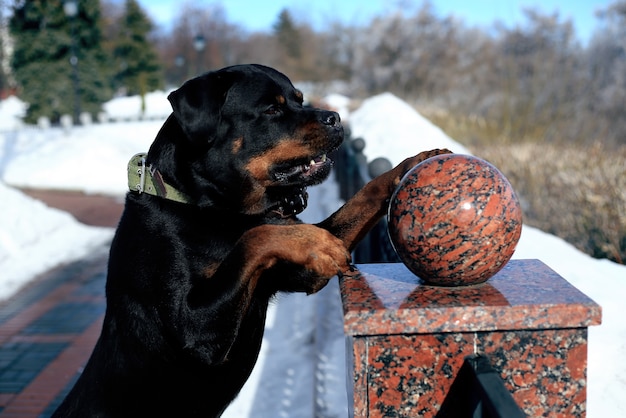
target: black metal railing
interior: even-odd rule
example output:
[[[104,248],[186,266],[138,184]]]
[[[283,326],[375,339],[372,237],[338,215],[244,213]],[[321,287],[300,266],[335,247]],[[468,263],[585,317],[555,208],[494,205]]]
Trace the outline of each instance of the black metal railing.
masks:
[[[366,145],[365,141],[361,138],[351,138],[347,129],[346,137],[343,144],[335,153],[333,157],[335,163],[335,178],[339,185],[341,199],[347,201],[370,180],[380,174],[392,168],[391,162],[384,158],[378,158],[368,163],[363,151]],[[393,248],[387,232],[387,220],[384,216],[362,240],[355,249],[353,255],[353,263],[359,263],[396,262],[400,261]]]
[[[521,418],[526,416],[516,403],[512,396],[505,386],[504,382],[498,372],[492,368],[488,357],[484,355],[474,355],[466,358],[451,388],[446,397],[436,418]]]

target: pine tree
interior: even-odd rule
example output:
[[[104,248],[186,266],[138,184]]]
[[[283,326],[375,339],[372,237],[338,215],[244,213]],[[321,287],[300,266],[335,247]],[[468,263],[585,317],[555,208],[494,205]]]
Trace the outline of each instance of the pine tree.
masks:
[[[142,111],[145,110],[144,96],[148,92],[162,88],[164,83],[162,70],[156,50],[147,38],[153,29],[153,24],[142,10],[136,0],[126,0],[125,7],[125,12],[120,25],[120,32],[114,48],[114,56],[116,63],[117,72],[115,76],[115,84],[118,89],[122,89],[129,95],[139,94],[142,98]]]
[[[301,56],[301,43],[300,34],[296,25],[291,15],[288,10],[283,9],[278,16],[278,21],[274,24],[273,28],[276,36],[287,57],[293,59],[299,59]]]
[[[278,44],[281,55],[280,60],[283,64],[281,68],[284,72],[294,79],[300,79],[302,75],[302,43],[301,34],[299,29],[288,10],[284,9],[280,13],[276,22],[273,26],[274,35]]]
[[[7,11],[5,2],[4,0],[0,0],[0,100],[6,98],[6,96],[10,95],[12,87],[11,76],[8,66],[7,67],[9,53],[8,52],[9,43],[8,28],[7,24],[8,20],[5,17]]]
[[[41,116],[49,117],[53,123],[58,122],[61,115],[88,112],[95,116],[100,110],[101,104],[110,98],[110,88],[107,75],[107,59],[101,47],[100,21],[100,8],[98,0],[77,0],[77,14],[73,17],[64,15],[63,0],[25,0],[15,3],[10,23],[10,30],[15,43],[12,65],[21,98],[29,104],[26,117],[26,122],[34,122]],[[71,61],[74,50],[76,54],[77,84],[72,83],[75,81]]]

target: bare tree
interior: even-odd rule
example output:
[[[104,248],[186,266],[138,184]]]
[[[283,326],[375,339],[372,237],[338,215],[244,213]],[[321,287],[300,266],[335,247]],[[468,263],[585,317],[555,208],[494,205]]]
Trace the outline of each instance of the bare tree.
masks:
[[[456,71],[458,58],[457,23],[451,18],[438,19],[429,3],[425,3],[414,15],[407,17],[399,10],[389,15],[375,19],[367,30],[363,30],[357,40],[351,74],[366,93],[372,93],[387,90],[406,96],[429,98],[435,97],[445,88]]]
[[[594,113],[601,117],[600,133],[607,139],[611,139],[617,143],[626,144],[626,87],[626,1],[621,0],[599,13],[603,23],[603,27],[595,33],[587,54],[589,76],[593,84],[593,89],[588,107]]]
[[[562,22],[557,14],[543,15],[533,10],[526,10],[526,25],[509,29],[501,28],[496,45],[496,52],[493,56],[492,93],[495,97],[490,108],[486,110],[486,116],[498,121],[505,137],[510,137],[512,132],[521,138],[540,140],[553,136],[565,134],[562,129],[549,131],[560,120],[572,117],[575,112],[577,100],[588,86],[582,78],[581,64],[579,59],[580,47],[577,41],[570,21]]]
[[[236,61],[235,53],[238,39],[236,34],[240,31],[235,25],[228,23],[223,7],[219,5],[214,5],[206,7],[195,6],[190,3],[185,3],[177,16],[169,33],[163,33],[158,36],[158,41],[161,58],[164,64],[167,83],[175,87],[187,79],[204,72],[231,64]]]

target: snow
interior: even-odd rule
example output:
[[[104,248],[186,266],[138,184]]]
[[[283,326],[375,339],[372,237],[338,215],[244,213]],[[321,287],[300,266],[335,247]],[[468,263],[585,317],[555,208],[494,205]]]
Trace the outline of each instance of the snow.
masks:
[[[165,92],[147,95],[146,112],[142,117],[138,98],[115,99],[105,106],[107,119],[119,122],[91,125],[67,129],[55,128],[40,129],[26,126],[19,121],[26,107],[14,96],[0,103],[0,269],[0,300],[8,297],[35,276],[59,263],[75,260],[108,243],[113,233],[112,228],[99,228],[81,225],[66,213],[50,208],[18,191],[17,187],[73,190],[119,196],[126,192],[126,163],[133,154],[147,150],[169,110]],[[317,295],[308,297],[301,294],[283,295],[270,308],[265,338],[258,364],[240,395],[225,413],[224,417],[312,417],[346,416],[344,345],[336,280]],[[588,418],[626,416],[626,361],[626,323],[623,319],[623,299],[626,294],[626,266],[589,257],[560,239],[525,225],[514,257],[540,259],[603,307],[603,324],[589,328],[588,387]],[[331,95],[326,98],[327,103],[339,111],[343,120],[349,122],[354,136],[364,137],[366,144],[365,153],[369,160],[382,156],[389,158],[394,164],[423,150],[444,147],[460,153],[470,153],[394,95],[386,93],[364,101],[358,109],[350,114],[351,102],[343,96]],[[338,207],[340,202],[334,182],[329,181],[310,190],[310,206],[302,216],[308,222],[318,222]]]
[[[140,96],[120,97],[103,104],[103,109],[107,119],[111,121],[122,121],[146,119],[149,120],[159,119],[164,120],[171,112],[171,108],[167,99],[168,92],[157,91],[146,94],[145,101],[145,110],[141,112],[141,101]]]
[[[27,105],[15,96],[9,96],[6,100],[0,101],[0,132],[8,131],[19,128],[23,126],[21,119],[26,113]]]
[[[32,199],[0,182],[0,196],[2,196],[2,206],[0,210],[0,268],[2,275],[0,286],[0,300],[7,298],[35,275],[55,266],[61,261],[70,261],[83,257],[98,246],[108,241],[113,236],[109,229],[88,227],[80,224],[65,212],[47,207],[41,202]]]
[[[145,121],[75,127],[71,130],[26,128],[12,134],[12,138],[6,138],[2,148],[5,154],[0,160],[7,159],[1,171],[5,182],[15,187],[53,189],[71,190],[110,195],[123,195],[127,188],[127,163],[135,153],[147,151],[163,121]]]
[[[387,157],[394,166],[409,156],[414,155],[423,150],[428,150],[438,148],[447,148],[455,153],[470,154],[468,150],[457,142],[452,140],[439,128],[431,123],[417,112],[408,104],[390,93],[384,93],[377,96],[364,100],[361,106],[349,116],[349,119],[353,137],[360,137],[366,139],[366,145],[363,152],[369,162],[379,157]]]

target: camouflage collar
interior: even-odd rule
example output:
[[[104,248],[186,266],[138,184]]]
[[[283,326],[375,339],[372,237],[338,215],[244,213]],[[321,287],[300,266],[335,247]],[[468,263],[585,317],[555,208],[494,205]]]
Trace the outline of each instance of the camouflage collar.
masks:
[[[128,185],[131,192],[145,193],[182,203],[190,203],[188,196],[184,194],[163,180],[161,173],[152,165],[146,166],[146,153],[138,153],[128,162]]]

